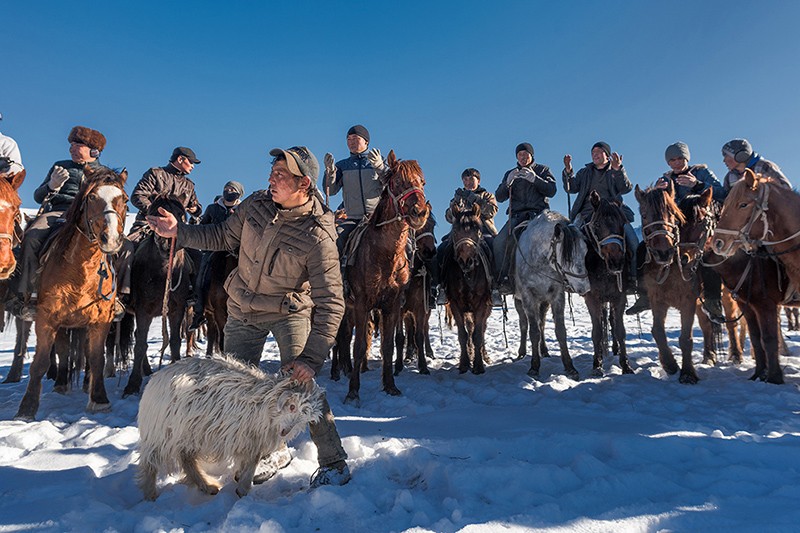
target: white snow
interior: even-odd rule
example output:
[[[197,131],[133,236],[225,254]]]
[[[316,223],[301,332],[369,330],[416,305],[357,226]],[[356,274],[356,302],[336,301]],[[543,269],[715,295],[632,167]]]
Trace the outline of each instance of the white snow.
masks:
[[[106,380],[113,407],[110,413],[86,414],[86,395],[77,389],[64,396],[52,392],[52,382],[46,381],[36,422],[12,421],[27,383],[27,363],[21,384],[0,384],[0,531],[391,531],[707,531],[720,529],[742,531],[796,531],[800,522],[800,362],[795,355],[781,358],[787,384],[779,386],[748,380],[754,365],[749,358],[740,368],[724,362],[715,367],[700,364],[700,331],[695,327],[695,357],[701,382],[684,386],[661,370],[649,329],[650,314],[643,316],[640,330],[635,318],[626,319],[629,352],[635,375],[622,375],[613,355],[606,359],[604,378],[590,378],[592,355],[589,320],[581,298],[573,297],[575,324],[568,318],[571,351],[582,380],[576,383],[564,377],[551,324],[546,331],[552,357],[543,361],[540,381],[526,376],[531,358],[515,359],[519,336],[515,312],[509,311],[508,348],[504,344],[501,311],[492,312],[487,349],[492,361],[484,375],[457,374],[459,347],[455,331],[444,330],[441,343],[436,311],[432,317],[432,341],[437,358],[430,363],[430,377],[407,368],[396,380],[404,395],[392,398],[380,391],[379,364],[375,347],[370,371],[362,378],[362,408],[342,404],[348,382],[330,382],[327,363],[318,381],[327,390],[353,474],[350,484],[307,491],[309,478],[316,468],[316,451],[306,432],[290,444],[295,460],[268,483],[255,487],[245,499],[236,497],[230,473],[216,468],[226,486],[218,496],[208,496],[168,478],[157,502],[145,502],[135,484],[138,397],[120,399],[127,376]],[[5,377],[11,362],[15,334],[12,327],[0,335],[0,377]],[[261,364],[271,372],[278,369],[277,349],[270,339]],[[160,345],[160,325],[152,326],[149,354],[154,365]],[[677,355],[677,314],[669,314],[669,338]],[[789,348],[796,353],[800,340],[795,332],[787,337]]]

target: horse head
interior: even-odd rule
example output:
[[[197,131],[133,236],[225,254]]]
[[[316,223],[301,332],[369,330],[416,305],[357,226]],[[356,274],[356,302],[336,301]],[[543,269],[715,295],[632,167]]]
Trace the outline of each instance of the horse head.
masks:
[[[585,226],[591,243],[604,262],[610,274],[621,274],[627,262],[626,255],[625,226],[627,220],[618,202],[602,198],[594,189],[590,194],[590,200],[594,209],[591,219]]]
[[[650,187],[643,191],[636,185],[635,195],[640,205],[640,213],[642,220],[642,234],[648,252],[655,263],[664,266],[669,265],[677,255],[678,245],[680,238],[680,226],[686,223],[685,217],[675,202],[674,198],[675,194],[674,187],[670,179],[666,188]]]
[[[713,231],[715,217],[712,207],[712,199],[713,190],[709,188],[699,195],[688,195],[680,203],[679,207],[686,220],[685,224],[681,227],[678,248],[681,267],[689,267],[694,268],[702,258],[706,244]]]
[[[741,248],[750,251],[759,245],[751,241],[764,239],[768,232],[767,217],[769,186],[773,181],[769,178],[757,175],[751,169],[746,169],[743,178],[733,185],[723,205],[713,238],[712,245],[713,251],[722,257],[729,257],[733,255]],[[761,235],[754,239],[752,235]]]
[[[591,289],[585,262],[585,257],[588,249],[587,245],[580,232],[575,226],[563,220],[555,225],[551,244],[553,252],[551,258],[554,267],[562,276],[566,285],[575,292],[580,295],[586,294]]]
[[[156,196],[147,209],[146,215],[151,216],[160,215],[159,209],[162,208],[175,217],[179,221],[185,220],[185,208],[184,208],[186,197],[183,192],[177,197],[168,193],[164,193]],[[152,237],[157,247],[162,254],[169,254],[171,244],[170,239],[161,237],[153,232]]]
[[[457,264],[465,275],[471,273],[482,264],[481,254],[482,236],[481,232],[482,222],[480,215],[480,206],[475,202],[470,208],[465,205],[463,201],[459,201],[451,205],[451,210],[454,220],[451,235],[451,241],[453,245],[453,253]]]
[[[419,230],[424,226],[430,212],[430,206],[427,202],[424,193],[425,178],[417,161],[413,160],[398,160],[392,149],[386,159],[387,173],[384,178],[386,185],[385,191],[391,199],[395,212],[395,216],[399,219],[405,220],[412,229]]]
[[[107,167],[92,168],[87,165],[84,169],[85,178],[75,199],[65,215],[65,226],[73,224],[84,234],[91,243],[96,243],[103,253],[110,254],[118,252],[122,247],[125,239],[124,230],[128,197],[125,192],[124,187],[128,174],[125,169],[118,173]]]
[[[436,224],[435,218],[429,215],[424,226],[415,234],[415,238],[417,253],[424,263],[432,260],[436,253],[436,242],[434,232],[434,228]],[[430,213],[431,209],[430,203],[426,202],[427,207]]]
[[[16,262],[13,252],[13,248],[19,241],[16,229],[20,218],[20,208],[21,202],[18,192],[27,172],[23,170],[13,174],[7,174],[0,178],[0,279],[4,280],[9,278],[16,268]]]

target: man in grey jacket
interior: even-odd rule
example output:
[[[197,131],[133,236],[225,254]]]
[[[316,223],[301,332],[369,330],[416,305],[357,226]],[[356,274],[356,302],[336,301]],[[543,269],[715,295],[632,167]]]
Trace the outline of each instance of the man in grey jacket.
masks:
[[[755,152],[747,139],[733,139],[725,144],[722,148],[723,161],[729,171],[723,179],[723,186],[726,194],[730,191],[731,187],[742,178],[746,169],[751,169],[754,173],[774,179],[788,189],[792,189],[792,184],[783,173],[777,164],[764,158]]]
[[[267,191],[259,191],[246,198],[226,220],[217,224],[197,225],[181,224],[163,209],[160,216],[146,217],[155,233],[168,238],[177,237],[177,246],[209,250],[240,250],[238,266],[226,280],[229,318],[225,328],[225,349],[235,357],[255,365],[259,364],[267,336],[272,333],[278,345],[283,369],[290,372],[297,381],[307,382],[320,372],[332,344],[345,308],[342,293],[342,283],[335,242],[336,233],[332,214],[321,201],[315,187],[319,169],[316,158],[305,146],[274,150],[269,151],[274,158]],[[329,405],[325,399],[321,421],[310,426],[311,437],[318,449],[319,468],[311,480],[312,487],[328,484],[343,485],[351,478],[346,458]],[[265,481],[292,461],[288,449],[284,448],[264,459],[254,479],[256,483]]]

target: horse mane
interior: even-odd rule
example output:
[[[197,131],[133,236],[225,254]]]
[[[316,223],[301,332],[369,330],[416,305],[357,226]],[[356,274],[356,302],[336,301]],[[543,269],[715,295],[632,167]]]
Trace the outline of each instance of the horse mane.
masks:
[[[111,185],[119,187],[124,192],[124,179],[114,170],[104,166],[93,168],[87,166],[84,170],[84,179],[78,192],[64,216],[65,223],[53,232],[52,243],[48,255],[55,253],[54,257],[61,257],[66,250],[68,244],[81,221],[84,199],[95,189],[103,185]],[[127,194],[124,199],[127,203]]]
[[[481,232],[483,227],[482,220],[480,216],[480,209],[476,203],[477,209],[468,209],[464,207],[457,206],[454,219],[458,222],[459,228],[466,231],[476,231]]]
[[[425,179],[421,168],[416,160],[398,160],[395,166],[390,169],[385,178],[385,184],[388,184],[391,178],[394,174],[398,174],[403,178],[413,180],[415,176],[420,176],[422,181],[421,185],[425,186]]]
[[[606,227],[610,227],[615,222],[619,223],[623,225],[627,223],[627,219],[624,215],[620,206],[617,202],[602,198],[595,209],[596,215],[599,222],[603,223]]]
[[[648,187],[644,192],[643,201],[641,202],[642,206],[646,211],[654,214],[664,220],[671,216],[675,217],[680,225],[685,224],[687,220],[684,213],[675,202],[674,197],[667,190],[654,187]]]
[[[571,264],[575,247],[576,247],[579,240],[583,240],[583,236],[576,226],[565,221],[557,223],[562,226],[562,241],[561,258],[562,264]]]
[[[7,201],[14,207],[19,207],[22,203],[17,191],[11,183],[10,178],[8,179],[0,179],[0,197]]]

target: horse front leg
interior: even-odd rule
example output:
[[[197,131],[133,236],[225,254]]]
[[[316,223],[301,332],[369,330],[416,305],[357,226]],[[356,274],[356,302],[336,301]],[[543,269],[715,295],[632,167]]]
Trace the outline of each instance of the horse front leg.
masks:
[[[703,337],[703,358],[702,363],[707,364],[711,366],[715,366],[717,362],[717,345],[715,332],[711,322],[702,309],[702,304],[698,301],[693,311],[697,318]]]
[[[394,365],[394,376],[400,375],[404,367],[403,359],[406,340],[406,336],[404,332],[404,327],[403,320],[401,319],[397,321],[397,322],[394,334],[394,347],[396,354]]]
[[[604,336],[605,322],[603,319],[604,309],[604,304],[597,298],[587,295],[585,298],[585,302],[589,311],[592,323],[592,338],[594,354],[592,375],[596,377],[603,377],[603,361],[605,354],[605,348],[603,340]]]
[[[528,325],[528,332],[532,353],[531,364],[527,374],[533,378],[538,379],[540,371],[541,360],[540,345],[540,340],[541,332],[540,328],[539,311],[540,307],[538,302],[525,301],[525,308],[520,316],[526,316],[526,320]]]
[[[56,392],[60,394],[67,394],[70,388],[70,374],[71,366],[75,365],[76,361],[71,361],[70,354],[73,348],[70,337],[74,330],[70,330],[63,328],[59,328],[55,338],[54,350],[56,362],[57,373],[53,389]],[[76,368],[75,371],[80,372],[80,368]],[[51,369],[53,364],[51,359]]]
[[[360,386],[360,372],[358,371],[366,358],[368,329],[367,320],[369,319],[367,311],[362,309],[354,309],[353,316],[355,328],[355,336],[353,348],[353,368],[350,373],[349,391],[344,400],[345,403],[353,403],[360,408],[360,398],[359,394]],[[340,346],[340,358],[342,348]]]
[[[16,340],[12,362],[10,369],[3,383],[16,383],[21,380],[24,363],[24,359],[27,352],[27,346],[31,327],[33,323],[24,321],[18,318],[15,319],[16,331]]]
[[[108,334],[110,327],[110,323],[102,323],[89,326],[86,331],[86,354],[88,361],[88,369],[89,380],[88,385],[89,399],[87,405],[86,410],[90,412],[102,412],[111,410],[111,404],[108,398],[105,387],[103,374],[104,370],[104,342]]]
[[[471,342],[470,333],[468,330],[465,318],[465,314],[463,314],[458,306],[451,306],[451,312],[457,328],[458,338],[461,350],[458,369],[461,374],[465,373],[471,368],[470,355],[470,348]]]
[[[700,380],[694,367],[692,358],[693,344],[692,331],[696,309],[693,301],[691,305],[687,305],[681,311],[681,332],[679,338],[679,344],[682,355],[682,361],[679,382],[685,384],[695,384]]]
[[[526,310],[525,304],[521,298],[514,297],[514,304],[518,315],[520,332],[520,340],[517,354],[519,359],[523,359],[527,354],[527,339],[529,331],[529,321]],[[526,298],[532,298],[526,294]],[[535,347],[533,352],[536,352]]]
[[[491,310],[490,299],[488,305],[484,306],[479,305],[473,315],[474,319],[472,337],[472,342],[474,349],[474,357],[472,370],[473,374],[479,375],[485,373],[485,364],[484,360],[485,354],[485,335],[486,327]]]
[[[174,306],[178,308],[170,312],[168,316],[169,328],[169,342],[171,362],[173,363],[179,361],[181,357],[181,328],[186,312],[185,306],[182,302]],[[189,357],[189,346],[187,337],[187,349],[186,356]]]
[[[123,398],[133,394],[139,394],[143,378],[144,364],[147,358],[147,351],[148,345],[147,338],[152,318],[142,311],[136,315],[136,322],[134,352],[134,358],[128,382],[123,392]]]
[[[414,331],[414,342],[417,354],[418,370],[420,374],[430,375],[430,371],[427,365],[426,352],[428,337],[427,333],[429,328],[428,318],[429,314],[423,303],[416,311],[416,315]]]
[[[554,323],[555,334],[560,348],[562,363],[567,377],[576,381],[579,381],[579,375],[577,370],[574,366],[572,359],[570,355],[566,335],[565,318],[564,314],[565,298],[563,290],[552,302],[552,312]]]
[[[626,306],[626,300],[623,294],[618,301],[614,304],[610,310],[609,316],[612,323],[612,335],[616,344],[620,366],[623,374],[633,374],[634,372],[630,364],[627,356],[626,339],[626,331],[624,321],[624,313]]]
[[[36,321],[36,335],[37,343],[34,358],[29,370],[29,382],[15,418],[27,421],[33,421],[38,410],[40,402],[42,380],[50,365],[50,354],[55,341],[56,331],[45,319]]]
[[[664,304],[660,303],[656,303],[651,300],[652,305],[653,323],[651,333],[657,345],[659,352],[659,360],[662,367],[669,375],[673,375],[680,370],[667,341],[665,329],[665,324],[668,307]]]
[[[540,303],[539,314],[540,347],[540,354],[542,358],[549,358],[550,356],[548,348],[546,342],[545,333],[544,335],[545,327],[545,323],[548,309],[550,308],[550,304],[546,299]]]
[[[784,379],[782,369],[779,362],[779,308],[773,304],[765,301],[759,303],[759,308],[756,313],[757,318],[761,335],[761,342],[765,356],[766,370],[766,382],[776,384],[784,384]]]
[[[382,377],[383,391],[390,395],[395,396],[401,395],[401,391],[396,387],[392,370],[392,364],[394,352],[394,334],[399,326],[400,318],[400,311],[392,308],[383,308],[381,316],[381,347],[380,347],[382,358]]]

